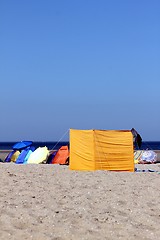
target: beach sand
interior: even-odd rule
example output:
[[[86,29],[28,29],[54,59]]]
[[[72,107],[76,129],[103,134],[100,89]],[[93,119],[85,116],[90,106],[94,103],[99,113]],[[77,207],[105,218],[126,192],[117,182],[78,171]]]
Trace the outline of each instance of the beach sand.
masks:
[[[83,171],[71,171],[68,166],[40,164],[19,165],[12,163],[0,163],[1,192],[0,203],[0,240],[12,239],[17,240],[22,239],[45,240],[61,240],[100,239],[110,239],[114,240],[121,239],[125,240],[140,239],[152,239],[156,240],[160,239],[160,193],[159,189],[160,183],[160,175],[156,172],[136,172],[132,173],[122,172],[94,171],[85,172]],[[136,166],[140,169],[151,169],[160,171],[160,164],[144,165],[140,165]]]

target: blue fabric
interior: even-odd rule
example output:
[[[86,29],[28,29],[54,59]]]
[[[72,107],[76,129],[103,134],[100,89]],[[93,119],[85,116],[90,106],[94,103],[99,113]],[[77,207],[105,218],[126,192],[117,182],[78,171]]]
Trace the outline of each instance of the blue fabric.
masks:
[[[135,168],[135,172],[159,172],[151,169],[139,169]]]
[[[15,163],[17,164],[21,164],[26,163],[28,159],[30,154],[36,149],[32,146],[33,147],[29,147],[23,150],[22,151],[18,157]]]
[[[29,150],[24,159],[23,165],[24,164],[26,164],[31,153],[34,152],[35,148],[36,147],[31,146]]]
[[[5,159],[4,162],[11,162],[11,159],[13,155],[16,151],[17,150],[14,150],[10,152]]]
[[[32,145],[34,143],[31,141],[22,141],[20,142],[19,142],[15,144],[14,144],[12,148],[15,150],[19,150],[24,149]]]

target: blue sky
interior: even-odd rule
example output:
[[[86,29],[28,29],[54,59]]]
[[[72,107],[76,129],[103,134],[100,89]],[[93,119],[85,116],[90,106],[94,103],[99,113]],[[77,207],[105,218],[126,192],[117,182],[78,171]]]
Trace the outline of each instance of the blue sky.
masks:
[[[0,100],[1,115],[0,120],[0,141],[32,140],[37,141],[58,141],[70,128],[83,129],[130,129],[134,127],[141,135],[144,140],[160,140],[160,99],[159,95],[160,89],[160,0],[83,0],[79,1],[73,0],[29,0],[25,1],[17,0],[0,0],[0,79],[1,83]],[[68,140],[67,134],[63,140]]]

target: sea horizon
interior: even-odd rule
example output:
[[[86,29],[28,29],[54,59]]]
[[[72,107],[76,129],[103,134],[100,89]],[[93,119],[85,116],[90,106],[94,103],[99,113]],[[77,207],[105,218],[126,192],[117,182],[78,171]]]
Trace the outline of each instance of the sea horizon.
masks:
[[[39,147],[43,147],[46,146],[49,150],[53,150],[58,149],[62,146],[67,145],[69,146],[69,141],[33,141],[33,146],[34,144],[35,148]],[[143,141],[141,146],[140,150],[147,150],[145,149],[154,150],[160,150],[160,141]],[[0,142],[0,150],[12,150],[13,145],[18,142],[16,141],[3,141],[5,142]]]

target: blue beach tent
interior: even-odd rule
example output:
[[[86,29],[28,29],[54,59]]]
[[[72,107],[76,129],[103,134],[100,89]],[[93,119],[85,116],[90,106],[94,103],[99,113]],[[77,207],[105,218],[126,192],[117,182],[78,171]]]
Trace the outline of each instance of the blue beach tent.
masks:
[[[19,141],[21,142],[16,142],[18,143],[14,144],[12,148],[15,150],[21,150],[26,148],[32,145],[34,143],[31,141]]]
[[[16,150],[12,150],[7,156],[4,161],[4,162],[8,163],[6,162],[15,162],[18,157],[20,153],[20,151]]]
[[[35,149],[35,147],[31,146],[29,147],[28,147],[23,150],[22,151],[18,157],[15,163],[18,164],[22,164],[26,163],[30,155]]]
[[[13,155],[16,151],[17,150],[14,150],[10,152],[5,159],[4,162],[11,162],[11,159]]]
[[[24,159],[23,165],[24,164],[26,164],[32,152],[33,153],[34,152],[36,148],[34,146],[30,146],[29,150],[26,155]]]

